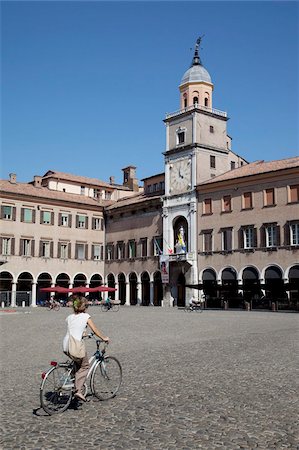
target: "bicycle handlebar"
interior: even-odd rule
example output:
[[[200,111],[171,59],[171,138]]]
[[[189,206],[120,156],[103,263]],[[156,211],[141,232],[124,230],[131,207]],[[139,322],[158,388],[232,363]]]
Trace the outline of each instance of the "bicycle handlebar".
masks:
[[[91,332],[92,333],[88,333],[82,336],[82,339],[87,339],[85,338],[92,339],[93,339],[100,344],[100,343],[104,343],[105,346],[108,346],[109,342],[107,342],[99,338],[95,337],[95,333]]]

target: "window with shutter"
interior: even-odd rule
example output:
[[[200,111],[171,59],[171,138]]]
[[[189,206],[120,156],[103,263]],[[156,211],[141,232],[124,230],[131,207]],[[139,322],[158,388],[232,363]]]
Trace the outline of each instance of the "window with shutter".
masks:
[[[78,244],[77,242],[76,247],[76,259],[80,260],[84,260],[85,258],[85,248],[84,244]]]
[[[41,223],[44,224],[51,224],[51,212],[49,211],[42,211],[41,214]]]
[[[293,246],[299,246],[299,223],[291,223],[289,227],[290,227],[289,237],[290,239],[290,245]]]
[[[206,230],[208,231],[203,231],[203,251],[206,252],[212,252],[212,231],[210,230]]]
[[[33,223],[33,210],[29,208],[22,208],[21,211],[21,221],[27,223]]]
[[[203,214],[205,215],[212,214],[212,199],[210,198],[206,198],[208,199],[204,199],[203,204]]]
[[[247,192],[243,194],[243,209],[252,209],[252,192]]]
[[[2,204],[1,211],[1,218],[4,219],[9,220],[13,220],[13,207],[11,206],[3,206]]]
[[[231,212],[231,196],[229,195],[223,197],[223,212]]]
[[[274,188],[268,188],[270,189],[266,189],[264,193],[264,206],[273,206],[275,203],[274,192]]]
[[[222,250],[225,251],[231,251],[232,249],[232,228],[227,228],[222,230]]]
[[[12,238],[8,238],[4,237],[6,238],[1,238],[2,243],[2,247],[1,254],[5,256],[8,256],[12,254],[11,252],[11,248]]]
[[[77,215],[77,228],[86,228],[86,221],[87,217],[83,215]]]
[[[289,203],[295,203],[299,201],[299,185],[294,185],[289,187]]]
[[[141,241],[141,257],[146,257],[148,256],[147,249],[147,238],[142,238]]]

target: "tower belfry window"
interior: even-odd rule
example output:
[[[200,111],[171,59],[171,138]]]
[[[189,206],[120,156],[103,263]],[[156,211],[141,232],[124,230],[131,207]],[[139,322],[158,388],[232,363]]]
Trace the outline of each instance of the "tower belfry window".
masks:
[[[198,103],[198,97],[194,97],[193,100],[193,105],[197,105]]]
[[[208,98],[206,97],[204,101],[205,106],[208,107]]]

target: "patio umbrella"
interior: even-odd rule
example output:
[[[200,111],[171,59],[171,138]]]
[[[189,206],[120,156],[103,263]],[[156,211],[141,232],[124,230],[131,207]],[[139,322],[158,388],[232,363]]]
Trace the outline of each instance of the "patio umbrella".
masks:
[[[69,287],[68,292],[76,293],[80,293],[93,292],[89,290],[92,289],[84,286],[77,286],[79,287],[70,288]]]
[[[115,292],[116,290],[117,289],[105,286],[100,286],[92,288],[90,287],[80,286],[78,287],[70,288],[69,287],[68,292],[77,293],[99,292]]]
[[[91,288],[90,287],[90,292],[114,292],[118,289],[106,286],[97,286],[99,287]]]
[[[50,292],[65,293],[69,292],[69,289],[61,286],[55,286],[53,287],[45,287],[40,289],[41,292]]]

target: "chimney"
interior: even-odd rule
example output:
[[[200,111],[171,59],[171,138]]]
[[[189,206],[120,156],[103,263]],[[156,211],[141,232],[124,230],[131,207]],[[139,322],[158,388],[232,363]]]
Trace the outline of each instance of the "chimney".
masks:
[[[9,174],[10,180],[9,178],[10,183],[15,184],[16,184],[17,181],[16,180],[17,175],[13,173],[11,173]]]
[[[115,184],[115,177],[114,176],[110,176],[109,180],[111,181],[109,181],[111,185]]]
[[[42,177],[40,176],[36,176],[35,174],[34,179],[34,187],[40,187],[42,186],[41,182],[42,184]]]

